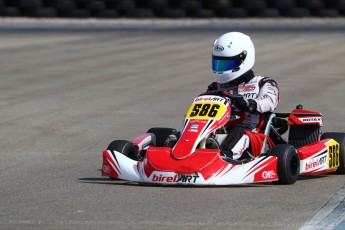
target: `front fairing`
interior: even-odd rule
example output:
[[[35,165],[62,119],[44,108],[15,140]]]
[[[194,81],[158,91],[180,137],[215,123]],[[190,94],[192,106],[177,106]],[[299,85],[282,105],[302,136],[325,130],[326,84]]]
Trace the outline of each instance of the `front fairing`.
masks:
[[[206,95],[195,98],[187,113],[185,117],[182,134],[175,146],[172,150],[172,156],[176,159],[182,159],[187,157],[191,155],[196,149],[200,142],[208,136],[208,135],[226,124],[229,120],[231,112],[230,103],[229,99],[217,96]]]

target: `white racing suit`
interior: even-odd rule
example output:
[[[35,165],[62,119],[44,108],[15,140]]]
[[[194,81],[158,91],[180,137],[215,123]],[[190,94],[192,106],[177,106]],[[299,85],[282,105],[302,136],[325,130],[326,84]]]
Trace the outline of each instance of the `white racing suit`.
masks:
[[[246,130],[256,133],[262,114],[268,112],[274,111],[279,103],[279,91],[277,83],[273,80],[269,78],[260,76],[255,76],[252,71],[249,71],[239,78],[231,82],[223,84],[215,83],[215,82],[210,85],[208,90],[217,90],[226,91],[234,96],[241,95],[246,99],[253,99],[256,103],[256,110],[252,113],[246,112],[246,117],[242,122],[234,127],[229,127],[229,135],[224,141],[221,146],[222,153],[235,160],[240,159],[245,151],[250,147],[250,139],[245,133]],[[232,111],[237,111],[239,110],[232,105]]]

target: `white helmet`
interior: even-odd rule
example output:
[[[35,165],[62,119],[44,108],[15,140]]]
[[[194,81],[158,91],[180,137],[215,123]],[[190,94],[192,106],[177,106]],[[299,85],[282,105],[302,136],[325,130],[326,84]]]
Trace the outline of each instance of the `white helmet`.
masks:
[[[221,84],[226,83],[232,81],[236,79],[248,71],[254,66],[255,58],[255,49],[250,37],[242,33],[238,32],[231,32],[225,34],[221,36],[214,42],[212,54],[212,68],[217,82]]]

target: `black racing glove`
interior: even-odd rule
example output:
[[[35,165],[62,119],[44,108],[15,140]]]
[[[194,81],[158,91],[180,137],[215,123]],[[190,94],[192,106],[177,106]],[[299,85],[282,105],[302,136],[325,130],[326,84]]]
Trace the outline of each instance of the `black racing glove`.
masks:
[[[214,83],[211,83],[208,87],[207,91],[214,91],[218,89],[218,87],[217,82],[212,82]]]
[[[242,111],[246,112],[253,113],[255,112],[257,108],[257,104],[255,100],[251,99],[246,99],[242,97],[238,97],[234,98],[234,103],[237,108]]]

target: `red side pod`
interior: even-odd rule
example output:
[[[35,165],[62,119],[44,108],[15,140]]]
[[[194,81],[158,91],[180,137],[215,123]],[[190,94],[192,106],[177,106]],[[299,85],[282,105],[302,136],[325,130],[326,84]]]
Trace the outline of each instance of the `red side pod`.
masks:
[[[319,153],[326,148],[327,148],[326,143],[328,140],[328,139],[326,140],[322,140],[319,142],[310,144],[305,146],[298,149],[298,155],[299,153],[300,160],[304,160],[311,157],[316,154]]]
[[[323,124],[322,114],[317,112],[306,110],[300,109],[297,109],[293,110],[289,117],[288,121],[288,125],[315,125],[322,126]]]
[[[116,169],[119,170],[117,165],[114,161],[108,150],[104,150],[103,155],[102,171],[102,175],[108,176],[114,178],[119,178],[119,172],[116,171]]]

